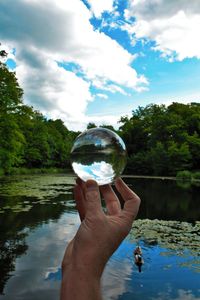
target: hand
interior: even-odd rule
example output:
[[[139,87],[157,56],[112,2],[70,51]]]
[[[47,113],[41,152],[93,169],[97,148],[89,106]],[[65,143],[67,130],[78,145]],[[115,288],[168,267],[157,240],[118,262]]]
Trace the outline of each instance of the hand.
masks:
[[[130,231],[133,221],[137,215],[140,203],[139,197],[119,178],[115,183],[116,188],[124,200],[124,207],[122,210],[121,208],[119,200],[109,184],[99,188],[96,182],[92,180],[89,180],[85,183],[78,178],[74,191],[75,199],[80,218],[82,222],[74,238],[69,244],[64,255],[62,267],[63,273],[63,278],[69,278],[70,274],[77,274],[84,280],[85,279],[94,281],[98,284],[102,273],[106,263],[110,257]],[[101,204],[100,191],[106,203],[107,214],[104,213]]]

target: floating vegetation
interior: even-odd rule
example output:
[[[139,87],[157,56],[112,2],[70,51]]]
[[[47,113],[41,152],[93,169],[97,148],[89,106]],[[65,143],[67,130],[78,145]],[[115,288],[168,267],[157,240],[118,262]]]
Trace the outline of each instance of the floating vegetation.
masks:
[[[185,250],[189,251],[191,255],[196,257],[200,257],[199,247],[200,243],[200,221],[196,221],[194,225],[192,223],[175,221],[152,220],[146,219],[143,220],[139,219],[134,222],[133,227],[130,234],[130,239],[141,240],[145,243],[150,246],[158,245],[172,251],[161,253],[161,255],[173,255],[176,251],[176,255],[183,256],[185,255]]]
[[[199,249],[200,241],[200,221],[196,221],[194,225],[192,223],[175,221],[152,220],[146,219],[143,220],[139,219],[133,223],[133,227],[130,233],[129,238],[133,241],[137,243],[139,240],[149,247],[158,246],[167,250],[161,250],[160,255],[168,257],[173,256],[177,256],[181,257],[185,261],[177,263],[181,267],[185,267],[189,268],[194,272],[200,272],[200,253]],[[170,269],[172,266],[168,263],[163,269]]]
[[[72,189],[75,182],[75,177],[64,176],[54,175],[55,176],[49,175],[33,175],[29,176],[15,176],[13,181],[11,176],[9,179],[11,180],[0,182],[0,196],[18,196],[35,197],[39,199],[50,197],[54,197],[61,193],[64,194],[70,194],[69,190]]]
[[[74,177],[55,175],[29,175],[25,176],[14,176],[8,177],[4,182],[3,179],[0,183],[0,215],[9,210],[15,213],[23,212],[27,212],[36,204],[45,205],[53,203],[55,205],[62,202],[63,205],[68,205],[63,201],[63,197],[72,195],[72,191],[75,181]]]

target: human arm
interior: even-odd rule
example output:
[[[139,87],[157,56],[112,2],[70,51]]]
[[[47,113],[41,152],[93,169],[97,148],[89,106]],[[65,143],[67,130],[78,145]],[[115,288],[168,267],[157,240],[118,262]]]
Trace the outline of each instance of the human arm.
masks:
[[[79,179],[75,187],[74,192],[77,208],[82,222],[75,236],[68,246],[63,259],[62,268],[62,275],[61,300],[101,300],[100,283],[101,276],[107,262],[110,257],[130,231],[132,223],[136,216],[139,208],[140,200],[138,196],[124,183],[122,179],[116,179],[115,184],[116,188],[121,195],[124,201],[124,208],[122,209],[118,198],[110,185],[106,185],[99,188],[95,181],[90,180],[85,183]],[[107,214],[104,213],[101,204],[100,191],[106,203]]]

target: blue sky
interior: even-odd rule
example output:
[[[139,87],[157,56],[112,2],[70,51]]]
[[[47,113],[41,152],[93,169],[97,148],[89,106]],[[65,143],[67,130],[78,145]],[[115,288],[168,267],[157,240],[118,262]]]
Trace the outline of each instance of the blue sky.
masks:
[[[83,130],[90,121],[99,124],[110,124],[116,126],[121,115],[131,115],[131,111],[139,106],[145,106],[151,103],[164,104],[168,105],[174,101],[186,103],[193,102],[200,102],[200,43],[198,38],[200,25],[200,6],[197,1],[189,2],[185,0],[168,1],[160,0],[72,0],[42,0],[18,0],[14,2],[10,0],[1,0],[0,5],[0,40],[3,48],[9,52],[7,64],[11,69],[15,70],[20,84],[24,90],[24,102],[39,110],[49,118],[62,118],[68,128],[76,130]]]

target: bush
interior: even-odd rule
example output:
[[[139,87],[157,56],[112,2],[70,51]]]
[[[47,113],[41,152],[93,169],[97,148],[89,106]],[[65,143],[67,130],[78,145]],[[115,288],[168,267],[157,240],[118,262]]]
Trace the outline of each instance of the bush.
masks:
[[[200,180],[200,172],[196,172],[192,174],[192,179],[195,180]]]
[[[191,172],[186,170],[182,171],[177,172],[176,179],[179,180],[183,180],[187,181],[191,180],[192,176]]]

